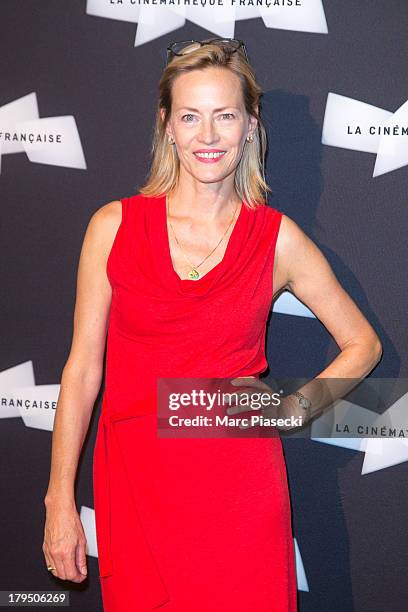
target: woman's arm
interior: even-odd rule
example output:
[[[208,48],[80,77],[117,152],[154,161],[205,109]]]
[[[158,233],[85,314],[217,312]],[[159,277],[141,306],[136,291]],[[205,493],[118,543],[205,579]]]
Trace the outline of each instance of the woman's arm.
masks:
[[[120,220],[121,210],[121,203],[115,201],[103,206],[93,214],[86,231],[80,255],[77,277],[77,286],[72,343],[69,356],[63,370],[53,429],[51,468],[49,485],[45,498],[46,504],[56,499],[74,504],[74,484],[77,466],[83,442],[87,432],[94,403],[100,388],[103,372],[103,361],[111,296],[111,287],[106,274],[106,262]]]
[[[276,276],[278,289],[288,289],[310,309],[326,328],[340,348],[340,353],[315,379],[299,390],[312,401],[312,416],[318,413],[334,399],[345,394],[372,370],[381,358],[382,346],[379,337],[355,303],[339,283],[326,258],[316,245],[292,219],[283,214],[276,247]],[[348,382],[343,379],[356,379]]]
[[[50,478],[44,501],[46,510],[43,550],[46,562],[55,568],[54,575],[62,579],[80,582],[86,577],[86,541],[75,505],[74,487],[79,457],[88,428],[94,403],[100,388],[103,371],[103,360],[111,299],[111,288],[106,272],[107,259],[121,220],[121,201],[115,201],[101,207],[91,218],[86,231],[80,255],[77,278],[77,286],[72,343],[70,353],[63,370],[53,429]]]

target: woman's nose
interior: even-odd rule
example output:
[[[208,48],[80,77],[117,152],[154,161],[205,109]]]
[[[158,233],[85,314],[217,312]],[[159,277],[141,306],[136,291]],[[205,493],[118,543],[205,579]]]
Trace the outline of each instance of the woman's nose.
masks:
[[[210,143],[217,139],[217,136],[215,127],[212,121],[208,121],[204,122],[203,120],[201,127],[199,137],[203,142]]]

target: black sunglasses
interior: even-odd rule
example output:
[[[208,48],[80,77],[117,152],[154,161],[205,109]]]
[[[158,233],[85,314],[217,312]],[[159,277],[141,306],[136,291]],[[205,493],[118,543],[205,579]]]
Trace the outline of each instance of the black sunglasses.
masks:
[[[247,62],[249,61],[245,45],[243,41],[238,39],[224,38],[215,38],[207,40],[199,41],[192,40],[173,42],[167,49],[167,54],[166,63],[167,65],[173,56],[180,56],[193,51],[207,44],[216,44],[227,49],[232,52],[242,50],[244,56]]]

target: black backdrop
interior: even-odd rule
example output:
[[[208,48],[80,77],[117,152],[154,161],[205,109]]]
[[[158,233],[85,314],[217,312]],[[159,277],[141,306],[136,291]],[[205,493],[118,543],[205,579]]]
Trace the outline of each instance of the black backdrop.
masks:
[[[2,544],[0,589],[70,589],[73,610],[102,609],[96,556],[88,555],[89,579],[82,586],[59,582],[46,571],[42,552],[44,497],[48,480],[51,434],[40,414],[34,428],[11,409],[13,396],[35,394],[18,366],[31,362],[36,386],[58,384],[70,348],[77,264],[85,229],[92,213],[104,203],[136,193],[147,174],[157,92],[166,46],[174,40],[199,39],[218,35],[187,20],[184,26],[135,47],[136,24],[87,14],[85,0],[2,0],[0,7],[1,57],[0,63],[1,231],[1,337],[0,390],[1,400],[2,494],[1,514]],[[323,0],[328,34],[268,28],[260,17],[236,21],[234,36],[244,39],[264,93],[263,111],[270,141],[266,175],[273,192],[268,203],[295,219],[326,254],[338,277],[380,335],[384,350],[383,359],[370,376],[405,377],[408,369],[407,288],[408,167],[403,167],[373,178],[375,154],[322,144],[322,126],[329,91],[394,112],[407,100],[408,4],[403,0]],[[408,564],[406,470],[404,458],[389,467],[362,474],[363,453],[306,439],[284,440],[293,510],[294,531],[307,582],[298,577],[300,611],[401,612],[407,610],[407,569]],[[33,92],[37,98],[39,118],[73,116],[87,167],[66,167],[60,162],[36,163],[23,152],[10,154],[4,133],[14,133],[18,116],[3,107]],[[268,327],[268,371],[277,376],[311,376],[322,370],[339,350],[318,319],[279,312],[276,307]],[[93,508],[91,475],[93,447],[100,407],[99,397],[80,463],[77,487],[77,508]]]

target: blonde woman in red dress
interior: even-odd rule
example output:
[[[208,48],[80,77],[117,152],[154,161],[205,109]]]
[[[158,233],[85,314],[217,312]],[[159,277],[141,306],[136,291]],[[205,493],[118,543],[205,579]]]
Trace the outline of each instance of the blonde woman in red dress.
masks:
[[[94,455],[94,495],[99,571],[105,612],[164,610],[184,612],[296,612],[296,578],[288,486],[282,446],[279,436],[259,437],[251,431],[230,437],[163,438],[157,435],[156,388],[158,377],[226,377],[257,391],[272,390],[258,378],[267,367],[265,355],[265,324],[275,295],[287,288],[309,306],[337,341],[341,352],[321,375],[331,377],[364,377],[380,359],[381,347],[376,333],[337,281],[322,253],[289,217],[266,205],[263,169],[266,136],[259,112],[260,91],[241,41],[216,40],[170,46],[168,63],[161,78],[150,176],[140,192],[102,206],[91,218],[81,253],[72,348],[63,373],[54,429],[51,477],[45,501],[47,513],[43,549],[48,569],[61,579],[81,582],[86,578],[85,535],[74,503],[74,483],[79,455],[102,378],[105,343],[108,330],[105,390]],[[289,398],[292,413],[302,413],[297,395]]]

